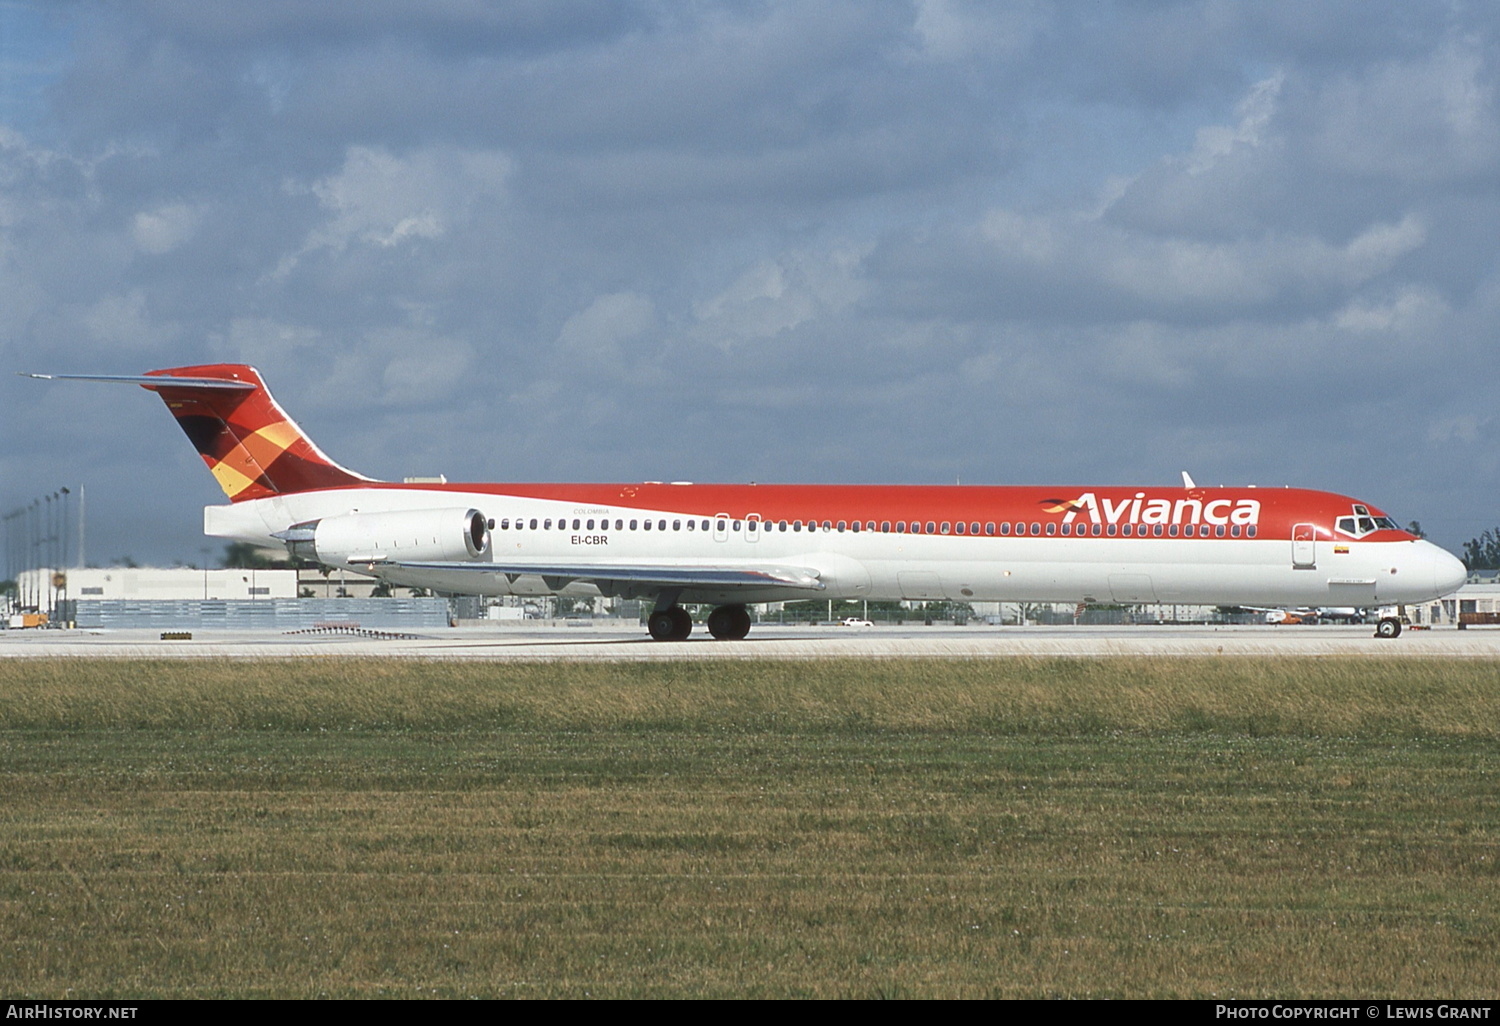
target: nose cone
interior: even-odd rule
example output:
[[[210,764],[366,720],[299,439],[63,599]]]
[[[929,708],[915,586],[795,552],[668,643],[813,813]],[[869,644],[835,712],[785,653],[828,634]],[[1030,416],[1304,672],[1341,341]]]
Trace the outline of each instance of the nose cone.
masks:
[[[1446,551],[1426,541],[1417,542],[1431,559],[1436,597],[1446,596],[1456,591],[1467,579],[1468,574],[1467,569],[1461,561]]]

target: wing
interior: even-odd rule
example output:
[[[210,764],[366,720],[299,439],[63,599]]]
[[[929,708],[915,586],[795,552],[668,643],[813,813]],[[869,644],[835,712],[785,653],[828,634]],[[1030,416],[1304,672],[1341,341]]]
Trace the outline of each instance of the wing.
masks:
[[[754,565],[614,563],[576,564],[534,561],[482,562],[411,562],[385,561],[359,565],[380,576],[457,581],[474,580],[476,575],[504,576],[510,584],[522,576],[540,577],[551,591],[557,591],[575,581],[596,584],[605,594],[680,589],[748,590],[783,589],[818,591],[826,587],[814,568]],[[444,588],[440,582],[431,586]]]

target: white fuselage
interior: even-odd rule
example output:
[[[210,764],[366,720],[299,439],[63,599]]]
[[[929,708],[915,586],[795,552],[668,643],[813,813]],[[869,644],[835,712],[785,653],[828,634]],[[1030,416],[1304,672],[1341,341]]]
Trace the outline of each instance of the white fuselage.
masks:
[[[1463,565],[1441,549],[1421,540],[1339,543],[1320,538],[1303,544],[1294,565],[1293,543],[1286,538],[993,536],[884,531],[762,521],[752,511],[719,517],[611,503],[587,504],[507,494],[497,490],[349,488],[282,495],[205,509],[205,531],[210,535],[267,544],[292,525],[350,513],[471,507],[495,522],[487,549],[475,562],[529,561],[566,563],[752,567],[772,565],[810,569],[822,584],[822,590],[686,588],[679,597],[683,602],[740,603],[805,598],[1216,604],[1365,606],[1423,601],[1448,592],[1462,581]],[[599,594],[592,583],[549,581],[538,575],[382,567],[350,563],[347,567],[403,585],[469,594]],[[610,595],[649,595],[651,590],[615,587]]]

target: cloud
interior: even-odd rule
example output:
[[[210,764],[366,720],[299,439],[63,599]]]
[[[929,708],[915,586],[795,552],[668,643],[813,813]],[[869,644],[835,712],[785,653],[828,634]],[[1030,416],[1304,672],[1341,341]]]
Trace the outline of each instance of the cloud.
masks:
[[[598,297],[588,307],[569,317],[564,323],[557,339],[558,350],[568,362],[582,361],[581,370],[619,371],[623,365],[624,355],[622,344],[637,339],[653,330],[657,324],[655,305],[650,298],[633,292],[621,292]]]
[[[151,255],[161,255],[176,249],[193,237],[202,218],[202,209],[185,203],[173,203],[138,213],[132,219],[131,232],[137,246],[144,252]]]
[[[476,200],[502,194],[511,163],[502,153],[430,149],[399,158],[382,149],[358,146],[348,149],[342,169],[304,188],[316,196],[328,218],[309,235],[302,252],[323,248],[340,250],[354,243],[391,248],[408,240],[440,238]],[[305,187],[289,184],[288,191],[295,193]]]
[[[859,275],[860,253],[853,249],[841,248],[823,253],[788,253],[775,260],[764,260],[743,273],[725,289],[693,305],[696,322],[691,335],[726,352],[742,344],[769,339],[791,331],[817,319],[836,315],[859,301],[864,288]]]
[[[1294,305],[1352,288],[1391,269],[1404,256],[1424,245],[1427,236],[1421,220],[1412,214],[1393,224],[1374,223],[1341,245],[1307,235],[1271,233],[1223,242],[1149,235],[1117,228],[1102,222],[1055,216],[1026,215],[998,208],[986,214],[979,231],[993,251],[995,274],[1021,278],[1030,289],[1042,288],[1060,308],[1076,293],[1089,292],[1102,297],[1105,312],[1168,317],[1211,308],[1240,315]]]
[[[1486,47],[1473,38],[1453,38],[1418,59],[1384,61],[1340,76],[1317,90],[1309,115],[1313,157],[1327,170],[1364,177],[1388,177],[1404,183],[1472,180],[1477,176],[1494,176],[1500,157],[1500,112],[1497,108],[1493,40]]]

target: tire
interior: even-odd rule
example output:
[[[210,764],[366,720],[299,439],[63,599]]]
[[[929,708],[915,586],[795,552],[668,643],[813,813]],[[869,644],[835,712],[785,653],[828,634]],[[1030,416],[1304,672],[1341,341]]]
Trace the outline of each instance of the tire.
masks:
[[[1385,618],[1380,620],[1377,624],[1375,636],[1379,638],[1390,639],[1395,638],[1399,636],[1402,628],[1399,620],[1392,618]]]
[[[740,640],[748,635],[751,625],[751,619],[748,611],[743,605],[727,605],[715,608],[707,619],[707,627],[713,637],[720,640]]]
[[[653,639],[660,641],[679,641],[687,638],[691,630],[691,622],[686,612],[679,607],[653,612],[648,619],[648,631]]]

